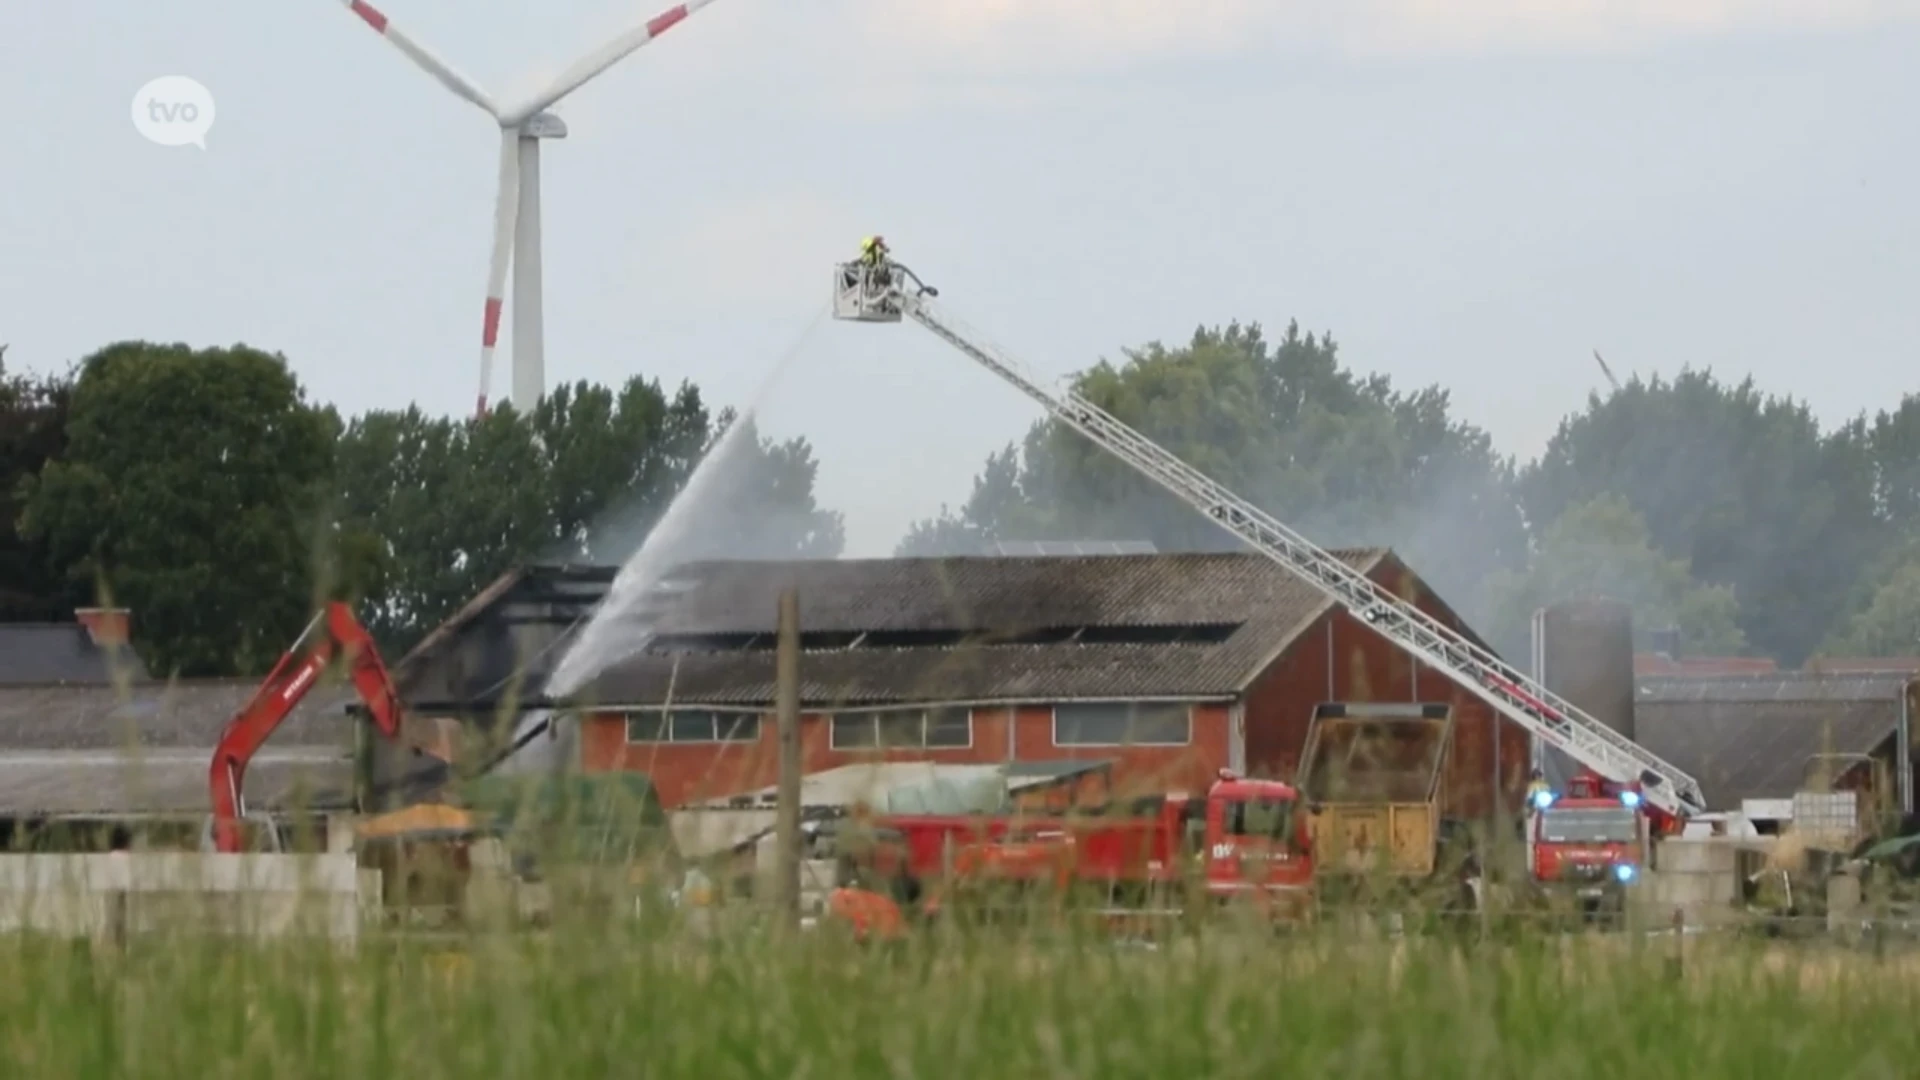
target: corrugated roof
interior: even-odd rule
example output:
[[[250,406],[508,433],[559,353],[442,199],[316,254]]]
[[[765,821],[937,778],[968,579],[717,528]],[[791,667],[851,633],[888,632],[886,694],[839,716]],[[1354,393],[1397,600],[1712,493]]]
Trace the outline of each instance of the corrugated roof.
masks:
[[[0,751],[0,815],[196,815],[209,813],[207,786],[209,754],[201,751],[161,750],[140,753]],[[331,809],[351,806],[353,767],[351,759],[337,753],[312,750],[261,754],[249,767],[246,778],[248,807],[252,810]]]
[[[1893,734],[1910,677],[1904,674],[1784,672],[1775,674],[1696,677],[1667,676],[1636,679],[1636,737],[1642,745],[1698,779],[1712,809],[1736,810],[1744,798],[1789,798],[1801,784],[1808,758],[1819,753],[1869,753]]]
[[[46,750],[111,749],[135,745],[153,748],[193,748],[209,756],[230,718],[259,688],[256,680],[210,680],[131,685],[124,692],[112,686],[0,686],[0,752],[29,749]],[[353,725],[343,709],[351,693],[344,687],[325,685],[313,691],[273,736],[270,746],[351,746]]]
[[[65,684],[111,685],[115,674],[134,681],[145,681],[149,676],[137,655],[130,647],[109,651],[95,644],[85,627],[77,623],[21,623],[0,625],[0,685]]]
[[[1810,672],[1838,672],[1853,673],[1876,672],[1920,672],[1920,657],[1908,656],[1904,657],[1817,657],[1807,661],[1805,669]]]
[[[983,644],[809,649],[802,663],[802,699],[811,704],[1232,696],[1264,662],[1332,605],[1321,593],[1266,557],[1249,552],[1136,556],[1022,557],[694,563],[677,569],[671,578],[687,586],[659,606],[652,628],[659,637],[773,632],[778,594],[790,586],[799,592],[802,630],[809,635],[987,630],[1004,633],[1064,627],[1106,628],[1240,624],[1226,639],[1169,644]],[[615,665],[576,695],[582,701],[615,704],[659,703],[667,698],[692,704],[763,703],[773,698],[774,654],[765,650],[646,652]],[[1388,553],[1384,548],[1337,552],[1351,567],[1371,573]]]

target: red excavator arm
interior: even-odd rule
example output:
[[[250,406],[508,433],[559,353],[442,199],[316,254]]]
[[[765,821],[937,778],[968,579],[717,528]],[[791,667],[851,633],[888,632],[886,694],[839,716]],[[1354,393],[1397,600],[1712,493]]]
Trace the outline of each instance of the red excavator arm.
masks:
[[[230,721],[216,749],[209,775],[215,851],[236,852],[243,850],[240,821],[244,808],[242,788],[247,763],[298,704],[336,657],[345,661],[352,682],[378,730],[389,739],[398,737],[402,716],[400,702],[371,636],[345,603],[330,602],[277,664],[253,697]]]

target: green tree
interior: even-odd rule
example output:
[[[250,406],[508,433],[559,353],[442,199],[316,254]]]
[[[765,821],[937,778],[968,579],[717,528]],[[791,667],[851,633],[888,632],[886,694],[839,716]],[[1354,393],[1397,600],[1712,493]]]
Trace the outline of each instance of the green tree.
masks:
[[[324,537],[318,510],[331,465],[330,418],[309,404],[283,358],[242,345],[202,350],[143,342],[121,342],[87,357],[74,386],[65,452],[27,483],[22,532],[46,547],[53,564],[78,583],[104,582],[115,597],[135,610],[136,644],[151,671],[203,677],[257,671],[272,662],[305,623],[312,606],[315,557]]]
[[[348,424],[340,439],[335,504],[345,561],[359,568],[356,580],[378,583],[363,594],[362,615],[385,649],[398,656],[503,572],[534,560],[624,562],[645,541],[733,417],[728,411],[714,418],[690,383],[668,396],[657,381],[635,377],[618,390],[585,383],[556,388],[526,417],[504,406],[477,422],[426,416],[418,410],[367,413]],[[813,494],[817,465],[805,440],[774,443],[748,428],[711,505],[702,509],[705,543],[692,555],[837,556],[844,542],[839,515],[816,507]]]
[[[1653,547],[1647,523],[1622,496],[1606,495],[1572,507],[1544,530],[1527,569],[1495,575],[1488,585],[1494,616],[1486,629],[1491,639],[1509,655],[1521,655],[1529,636],[1531,615],[1539,608],[1560,601],[1596,597],[1625,602],[1633,611],[1637,643],[1644,646],[1651,630],[1677,627],[1683,648],[1692,654],[1737,655],[1747,646],[1738,621],[1739,607],[1730,587],[1698,584],[1683,561],[1667,557]]]
[[[1920,396],[1906,395],[1896,409],[1880,412],[1866,430],[1877,505],[1885,520],[1904,534],[1920,533]]]
[[[1522,473],[1519,490],[1531,521],[1555,521],[1574,506],[1610,494],[1620,495],[1644,517],[1655,548],[1686,565],[1699,580],[1730,587],[1740,599],[1741,629],[1756,650],[1790,666],[1800,663],[1842,615],[1854,577],[1886,544],[1888,537],[1876,497],[1871,441],[1864,423],[1855,422],[1824,435],[1805,403],[1763,394],[1749,381],[1725,385],[1708,372],[1685,370],[1672,380],[1632,381],[1616,393],[1590,396],[1586,410],[1564,420],[1541,458]]]
[[[28,483],[64,452],[74,378],[71,373],[36,377],[8,373],[0,362],[0,621],[52,621],[71,617],[71,610],[92,597],[91,587],[69,578],[54,562],[43,538],[30,538],[19,530]]]
[[[691,480],[681,489],[697,500],[691,532],[676,543],[688,558],[782,559],[838,557],[845,544],[842,515],[819,506],[813,492],[819,467],[809,443],[801,437],[779,442],[761,434],[751,416],[741,417],[726,409],[716,421],[714,438],[708,450],[712,475],[700,481],[697,495]],[[740,428],[731,444],[727,439],[736,423]],[[638,545],[630,545],[622,558]]]
[[[1822,645],[1821,653],[1831,656],[1870,657],[1905,657],[1920,655],[1920,560],[1909,560],[1882,579],[1864,607],[1855,613]]]
[[[1293,324],[1278,342],[1267,342],[1259,325],[1200,328],[1181,349],[1154,343],[1127,353],[1123,364],[1101,363],[1077,377],[1075,390],[1192,465],[1324,545],[1390,545],[1399,548],[1440,590],[1472,613],[1480,582],[1499,569],[1519,566],[1525,557],[1526,533],[1512,491],[1512,463],[1495,452],[1486,433],[1451,418],[1448,394],[1437,386],[1402,393],[1381,375],[1362,378],[1343,366],[1332,338],[1303,333]],[[1234,547],[1233,538],[1063,425],[1050,420],[1036,424],[1018,449],[1010,447],[990,457],[965,505],[915,525],[898,548],[903,555],[975,550],[988,540],[1148,539],[1162,550],[1219,550]]]

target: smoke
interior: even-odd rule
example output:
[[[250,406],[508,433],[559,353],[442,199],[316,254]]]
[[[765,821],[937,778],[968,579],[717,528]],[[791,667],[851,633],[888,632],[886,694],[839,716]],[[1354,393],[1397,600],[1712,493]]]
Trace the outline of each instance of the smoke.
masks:
[[[732,424],[703,458],[686,484],[622,566],[606,597],[555,668],[546,689],[549,696],[568,697],[613,664],[642,648],[647,637],[650,600],[674,567],[696,559],[727,556],[741,550],[743,537],[736,525],[736,501],[751,488],[759,447],[754,426],[744,420]],[[631,537],[618,525],[603,532],[597,541],[602,547]]]

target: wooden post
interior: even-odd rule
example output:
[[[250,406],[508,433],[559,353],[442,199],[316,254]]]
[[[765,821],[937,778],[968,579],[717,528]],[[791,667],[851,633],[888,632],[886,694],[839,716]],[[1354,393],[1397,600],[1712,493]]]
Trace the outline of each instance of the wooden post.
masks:
[[[776,666],[776,719],[779,751],[776,828],[775,902],[777,919],[782,929],[797,929],[800,913],[800,846],[801,752],[799,699],[799,664],[800,642],[798,596],[794,589],[785,589],[779,596],[778,608]]]

